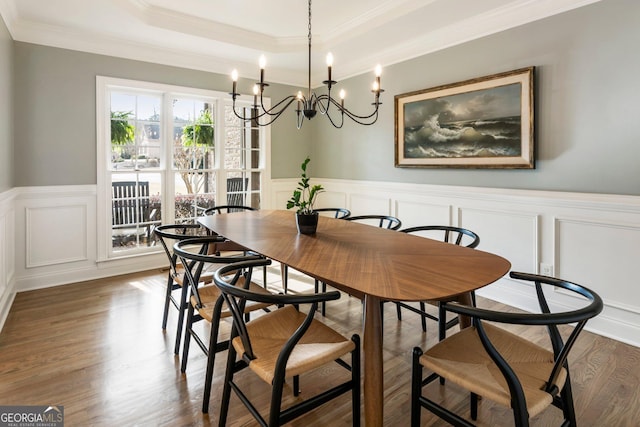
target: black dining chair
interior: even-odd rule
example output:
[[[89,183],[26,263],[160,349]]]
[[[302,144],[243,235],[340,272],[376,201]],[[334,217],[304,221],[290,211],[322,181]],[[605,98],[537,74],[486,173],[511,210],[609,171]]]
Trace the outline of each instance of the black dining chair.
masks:
[[[396,217],[388,215],[382,215],[372,214],[370,215],[366,215],[350,216],[344,219],[351,221],[359,222],[372,225],[376,225],[380,228],[384,228],[392,230],[397,230],[402,226],[401,220]]]
[[[250,211],[256,211],[257,209],[249,206],[228,204],[230,205],[221,205],[212,207],[205,210],[203,214],[206,216],[211,215],[232,213]],[[224,242],[219,244],[214,248],[214,252],[218,254],[225,252],[247,252],[245,248],[231,241],[227,240]],[[267,270],[266,267],[263,271],[263,286],[267,288]]]
[[[246,255],[221,256],[211,253],[211,248],[223,240],[221,236],[208,236],[179,241],[174,246],[174,252],[180,260],[184,268],[186,284],[190,290],[190,295],[185,325],[185,334],[181,364],[181,373],[186,372],[192,338],[207,357],[207,367],[205,377],[202,412],[207,413],[208,411],[216,353],[226,350],[230,344],[228,340],[219,341],[219,330],[220,320],[231,316],[228,306],[224,304],[218,287],[212,284],[202,285],[202,275],[204,271],[215,270],[227,264],[243,261],[264,259],[256,254]],[[262,295],[270,295],[266,289],[254,283],[249,279],[245,282],[243,276],[234,284],[244,287]],[[203,319],[211,325],[208,339],[201,336],[193,325]],[[251,312],[267,308],[271,304],[251,303],[243,307],[243,313],[248,316]]]
[[[449,243],[470,248],[476,248],[480,242],[480,238],[475,232],[461,227],[441,225],[429,225],[425,226],[419,226],[402,229],[400,232],[417,235],[422,237],[440,240],[446,243]],[[459,323],[458,316],[454,316],[451,320],[447,321],[446,317],[446,313],[438,301],[421,301],[418,309],[413,306],[403,302],[396,302],[397,316],[398,320],[402,319],[401,312],[401,308],[407,309],[421,316],[422,331],[427,332],[426,318],[438,322],[438,336],[440,341],[445,338],[447,330]],[[438,307],[438,315],[436,316],[428,312],[425,307],[427,303],[434,305]]]
[[[527,286],[522,288],[523,292],[536,290],[540,313],[507,312],[474,307],[452,302],[443,303],[444,308],[456,314],[472,317],[472,326],[464,329],[441,341],[424,352],[417,346],[413,351],[411,397],[411,426],[420,427],[421,408],[425,408],[454,426],[474,426],[470,422],[423,394],[423,387],[439,377],[446,378],[470,392],[470,419],[477,420],[478,396],[511,408],[516,426],[528,427],[530,419],[551,405],[561,408],[564,416],[562,426],[577,426],[575,416],[569,371],[568,355],[588,320],[599,314],[603,308],[603,301],[596,293],[581,285],[555,278],[524,273],[512,272],[510,277]],[[528,340],[520,335],[495,325],[524,325],[530,328],[543,328],[549,338],[549,346],[543,347]],[[581,300],[577,309],[553,310],[546,299],[545,291],[561,290]],[[564,339],[558,326],[571,324],[565,328],[570,330]],[[423,379],[422,368],[430,370],[432,374]]]
[[[257,292],[238,285],[239,280],[250,281],[253,268],[269,264],[269,259],[232,264],[219,269],[214,276],[214,282],[219,288],[233,316],[233,327],[222,394],[219,425],[226,425],[232,389],[261,426],[281,426],[351,390],[353,426],[360,426],[360,347],[358,334],[348,339],[314,317],[319,302],[340,299],[340,293],[336,291],[322,294],[266,294]],[[349,379],[311,397],[298,400],[286,408],[282,409],[282,396],[286,379],[292,379],[294,395],[300,397],[299,376],[328,364],[333,361],[350,371]],[[256,392],[248,388],[241,390],[242,380],[237,382],[236,378],[245,367],[271,386],[270,408],[268,416],[263,416],[250,398]],[[281,307],[247,322],[244,314],[247,304],[252,303],[272,304]],[[341,357],[351,355],[350,366]],[[322,377],[331,377],[330,370]],[[263,401],[263,396],[259,394],[258,399]],[[309,308],[302,311],[301,306]]]
[[[162,329],[166,330],[170,305],[175,307],[178,312],[174,353],[179,355],[188,291],[188,284],[185,283],[184,276],[184,270],[181,264],[177,261],[177,257],[173,250],[175,242],[200,236],[206,236],[207,230],[199,224],[193,224],[185,223],[183,224],[167,224],[156,227],[154,231],[164,250],[169,262],[169,266],[163,313],[162,325]],[[203,272],[201,279],[205,282],[212,282],[212,272]],[[178,290],[180,291],[179,295],[174,295]]]
[[[205,215],[209,215],[227,213],[231,213],[245,211],[255,211],[256,209],[252,207],[241,205],[221,205],[217,206],[211,207],[205,210],[203,214]]]

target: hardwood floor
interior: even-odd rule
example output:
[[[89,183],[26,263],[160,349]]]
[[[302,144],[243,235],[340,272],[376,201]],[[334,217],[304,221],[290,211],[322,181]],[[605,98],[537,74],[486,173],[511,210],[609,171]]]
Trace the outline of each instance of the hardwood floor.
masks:
[[[217,426],[218,395],[227,354],[219,353],[216,363],[209,416],[201,414],[202,386],[206,360],[201,351],[193,345],[186,375],[180,374],[178,357],[173,356],[176,313],[172,309],[166,333],[160,329],[166,271],[148,272],[57,287],[18,294],[0,336],[0,405],[63,405],[67,426]],[[640,419],[640,349],[589,333],[584,331],[571,356],[572,380],[579,426],[637,426]],[[395,321],[395,305],[386,304],[384,328],[385,426],[405,426],[409,424],[409,389],[411,350],[416,345],[426,347],[436,342],[436,325],[431,321],[427,335],[422,333],[418,317],[405,311],[402,322]],[[362,308],[359,300],[343,295],[342,299],[328,304],[326,322],[347,336],[360,332]],[[295,427],[351,425],[349,394],[291,423]],[[468,415],[467,394],[453,384],[431,384],[425,390],[431,396],[440,396],[447,406]],[[485,399],[479,405],[479,426],[512,426],[511,412]],[[330,366],[301,379],[302,394],[313,393],[318,385],[344,374],[341,368]],[[248,426],[256,424],[235,396],[232,400],[228,426]],[[247,372],[244,379],[254,399],[262,399],[264,412],[268,407],[268,387]],[[533,426],[558,425],[561,416],[559,410],[552,407],[533,420]],[[290,270],[290,289],[304,291],[312,285],[304,277]],[[423,409],[423,426],[447,425]],[[521,335],[536,340],[541,339],[542,331],[520,328]],[[279,268],[271,267],[268,286],[279,286]],[[479,305],[489,307],[499,306],[491,301],[480,300]],[[291,393],[286,393],[286,403],[293,400]]]

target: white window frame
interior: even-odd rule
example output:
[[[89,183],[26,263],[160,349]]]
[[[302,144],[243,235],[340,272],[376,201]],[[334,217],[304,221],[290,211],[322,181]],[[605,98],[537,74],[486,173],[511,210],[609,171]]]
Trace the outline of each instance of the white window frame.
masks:
[[[97,198],[96,202],[97,222],[96,230],[97,238],[97,262],[127,258],[161,252],[161,247],[140,248],[114,253],[112,246],[111,233],[111,175],[109,167],[111,152],[110,129],[110,90],[116,89],[163,95],[163,113],[170,111],[171,99],[176,96],[214,101],[215,107],[214,129],[216,169],[217,173],[216,186],[216,197],[221,204],[226,204],[222,198],[226,193],[226,171],[224,167],[224,143],[225,139],[224,107],[232,104],[228,93],[180,86],[125,79],[96,76],[96,120],[97,142]],[[166,144],[166,136],[160,168],[156,170],[162,177],[162,223],[173,223],[173,209],[168,209],[175,193],[172,160],[173,144]],[[259,128],[262,148],[261,161],[259,168],[260,178],[261,205],[264,206],[270,193],[271,171],[271,143],[270,126]],[[172,120],[163,118],[161,123],[163,135],[172,135]],[[249,102],[236,102],[241,106],[250,106]],[[269,106],[269,99],[265,98],[265,106]]]

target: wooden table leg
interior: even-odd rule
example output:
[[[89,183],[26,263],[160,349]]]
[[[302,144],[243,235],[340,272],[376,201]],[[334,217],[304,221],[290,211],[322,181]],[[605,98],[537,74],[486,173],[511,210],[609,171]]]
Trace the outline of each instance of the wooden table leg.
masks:
[[[470,306],[474,304],[472,304],[472,298],[471,293],[466,293],[459,296],[455,300],[461,304]],[[459,324],[460,330],[471,326],[471,319],[469,316],[459,315]]]
[[[364,324],[363,339],[364,375],[364,396],[365,426],[370,427],[383,425],[383,394],[384,390],[383,375],[382,340],[383,334],[382,330],[381,311],[381,302],[379,298],[369,295],[365,295],[364,302]]]

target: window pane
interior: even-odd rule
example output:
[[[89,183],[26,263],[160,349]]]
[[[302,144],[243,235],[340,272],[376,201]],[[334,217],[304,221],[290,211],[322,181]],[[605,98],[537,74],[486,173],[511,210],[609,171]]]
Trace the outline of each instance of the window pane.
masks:
[[[256,209],[261,209],[261,172],[254,171],[250,173],[250,192],[248,197],[250,198],[250,206]]]
[[[174,168],[180,170],[212,168],[215,163],[214,152],[214,125],[213,121],[214,113],[212,103],[197,100],[181,99],[173,99],[174,111],[173,133],[174,153]]]
[[[111,212],[112,224],[112,246],[115,251],[127,250],[138,247],[151,245],[153,238],[152,231],[154,226],[161,223],[161,202],[160,195],[161,179],[159,174],[142,174],[133,173],[112,175],[112,184]]]
[[[194,218],[202,215],[205,209],[215,206],[215,180],[216,176],[215,172],[211,171],[193,172],[185,171],[175,173],[175,216],[176,220],[182,220]]]
[[[156,168],[160,166],[160,142],[161,134],[160,117],[161,98],[143,95],[111,92],[110,130],[111,150],[111,170],[137,170],[143,168]]]

